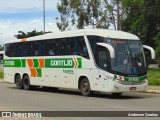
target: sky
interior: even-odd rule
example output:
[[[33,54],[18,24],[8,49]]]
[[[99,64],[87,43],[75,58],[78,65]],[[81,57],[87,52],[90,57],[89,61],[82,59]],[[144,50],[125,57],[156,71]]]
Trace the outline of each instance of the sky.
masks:
[[[17,39],[13,36],[19,33],[17,32],[19,31],[29,32],[35,30],[39,31],[43,31],[43,0],[0,0],[0,41],[0,45],[4,44],[5,42],[5,41]],[[45,16],[46,22],[46,31],[50,31],[54,32],[59,31],[56,25],[56,20],[55,18],[60,16],[59,12],[57,10],[57,4],[59,0],[45,0],[45,8],[46,18]]]

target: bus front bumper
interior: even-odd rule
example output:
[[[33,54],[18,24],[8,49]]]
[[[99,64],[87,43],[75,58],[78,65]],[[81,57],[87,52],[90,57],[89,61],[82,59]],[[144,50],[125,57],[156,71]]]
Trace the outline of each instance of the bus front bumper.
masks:
[[[146,91],[147,90],[148,82],[146,79],[142,84],[125,84],[119,83],[115,81],[112,81],[112,87],[110,88],[113,93],[116,92],[114,93],[119,92],[126,92],[141,91]]]

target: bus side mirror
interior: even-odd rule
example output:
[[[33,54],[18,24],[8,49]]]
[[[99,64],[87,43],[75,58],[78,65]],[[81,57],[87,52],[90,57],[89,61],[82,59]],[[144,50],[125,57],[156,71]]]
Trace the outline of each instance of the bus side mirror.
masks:
[[[151,51],[151,55],[152,59],[155,59],[155,52],[153,48],[149,46],[145,45],[143,45],[143,48],[147,49]]]
[[[114,48],[110,45],[106,43],[96,43],[97,45],[102,46],[108,49],[110,54],[111,59],[112,58],[115,58],[115,53]]]

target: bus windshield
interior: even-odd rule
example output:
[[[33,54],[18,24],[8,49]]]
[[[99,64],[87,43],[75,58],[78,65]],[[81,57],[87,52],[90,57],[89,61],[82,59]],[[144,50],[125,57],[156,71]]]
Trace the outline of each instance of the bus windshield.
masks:
[[[111,59],[111,70],[116,72],[121,73],[132,75],[138,75],[145,74],[146,72],[146,65],[145,61],[144,54],[141,42],[137,40],[128,40],[110,39],[105,39],[104,41],[109,44],[114,48],[115,52],[115,58]]]
[[[95,60],[97,66],[104,70],[111,71],[109,72],[113,73],[126,76],[138,76],[145,75],[147,72],[145,59],[144,54],[143,47],[140,40],[115,39],[107,38],[96,36],[88,36],[89,41],[92,49]],[[114,58],[110,58],[108,49],[103,47],[104,46],[97,46],[96,47],[97,43],[105,43],[111,45],[114,49],[115,53],[115,57]],[[103,52],[104,54],[101,53]]]

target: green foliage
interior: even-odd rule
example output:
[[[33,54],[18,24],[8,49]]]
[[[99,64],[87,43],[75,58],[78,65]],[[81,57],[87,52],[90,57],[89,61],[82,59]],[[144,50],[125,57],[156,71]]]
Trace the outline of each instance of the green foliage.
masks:
[[[148,77],[149,85],[160,85],[160,70],[158,69],[149,69],[148,72]]]
[[[4,46],[0,45],[0,51],[3,51],[4,50]]]
[[[101,14],[99,8],[100,1],[98,0],[67,0],[62,0],[60,1],[62,2],[58,3],[57,8],[58,10],[61,14],[60,18],[58,18],[56,19],[60,21],[57,22],[57,27],[58,25],[59,29],[63,31],[68,27],[69,23],[68,23],[70,18],[71,20],[72,25],[76,25],[76,27],[80,29],[84,28],[85,25],[93,24],[94,25],[95,20],[99,20],[98,19],[98,14]],[[95,21],[97,22],[99,21]]]
[[[28,32],[26,33],[22,31],[18,31],[18,34],[14,36],[18,39],[25,38],[41,35],[45,34],[44,33],[43,31],[37,32],[39,31],[34,30],[30,32]],[[52,33],[50,32],[45,32],[48,33]]]
[[[160,61],[160,31],[156,36],[155,38],[154,36],[154,40],[157,46],[156,49],[156,57],[157,61]],[[160,62],[158,63],[159,65],[160,63]]]
[[[81,29],[85,27],[86,26],[90,26],[98,28],[108,28],[111,23],[113,25],[115,29],[121,29],[120,28],[120,22],[122,19],[125,10],[123,9],[122,4],[121,4],[123,0],[112,0],[110,3],[110,0],[59,0],[61,1],[57,4],[57,8],[61,15],[60,17],[56,18],[57,20],[57,25],[59,29],[63,31],[67,29],[68,26],[74,26],[79,29]],[[117,24],[117,28],[116,27],[116,22]]]
[[[137,35],[141,40],[143,44],[149,45],[155,49],[156,49],[156,58],[159,59],[160,59],[160,43],[159,45],[160,39],[159,31],[160,29],[160,21],[159,23],[160,17],[160,1],[158,0],[124,0],[123,3],[124,6],[126,6],[126,17],[122,22],[122,29],[123,31],[127,31]],[[146,53],[147,64],[149,64],[153,62],[150,58],[150,51],[145,51]]]
[[[3,72],[0,71],[0,78],[3,78],[4,77]]]
[[[160,60],[160,46],[156,47],[156,57],[157,61]],[[160,62],[158,63],[159,65],[160,63]]]
[[[160,80],[149,80],[148,83],[148,85],[151,85],[160,86]]]
[[[153,39],[157,34],[159,31],[160,25],[159,21],[160,17],[160,10],[159,12],[160,6],[160,1],[158,0],[124,0],[123,3],[126,7],[127,9],[126,20],[125,18],[122,22],[122,30],[127,31],[128,31],[139,36],[143,43],[151,46],[154,48],[156,45],[155,46],[155,42]]]

